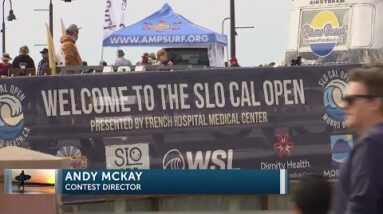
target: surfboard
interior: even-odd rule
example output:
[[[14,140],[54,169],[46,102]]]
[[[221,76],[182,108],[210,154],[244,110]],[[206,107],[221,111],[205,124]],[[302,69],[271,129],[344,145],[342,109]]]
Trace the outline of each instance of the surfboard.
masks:
[[[19,175],[14,178],[18,181],[23,181],[28,180],[32,177],[29,175]]]

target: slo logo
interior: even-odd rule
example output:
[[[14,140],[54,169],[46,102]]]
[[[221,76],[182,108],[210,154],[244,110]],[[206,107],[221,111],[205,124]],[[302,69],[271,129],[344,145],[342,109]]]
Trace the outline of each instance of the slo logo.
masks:
[[[150,169],[149,149],[149,145],[146,143],[139,143],[137,144],[115,145],[109,145],[105,147],[106,157],[106,161],[107,169]]]
[[[191,169],[233,169],[232,165],[233,165],[233,149],[223,150],[217,150],[197,151],[193,152],[189,151],[185,152],[185,156],[177,149],[170,150],[164,155],[162,163],[163,163],[163,169],[186,169],[184,168]]]
[[[343,98],[346,88],[348,84],[348,74],[343,71],[338,72],[337,70],[332,70],[324,74],[319,82],[320,86],[324,87],[323,102],[324,100],[325,113],[322,118],[329,125],[333,127],[338,129],[342,128],[346,128],[346,124],[344,120],[344,113],[343,109],[344,107]]]
[[[0,147],[11,146],[21,146],[21,145],[29,135],[30,129],[24,127],[24,116],[21,103],[25,98],[24,93],[17,87],[13,85],[2,84],[0,87]]]
[[[332,161],[332,165],[335,167],[339,167],[340,164],[345,161],[349,154],[353,146],[353,136],[351,135],[335,135],[330,137],[331,139],[331,147]]]
[[[345,24],[341,25],[337,16],[334,12],[337,10],[332,11],[326,10],[325,11],[321,11],[314,16],[311,23],[307,23],[302,26],[301,32],[301,36],[304,44],[308,45],[314,54],[320,57],[325,57],[329,55],[334,49],[338,43],[344,44],[347,36],[347,25]]]

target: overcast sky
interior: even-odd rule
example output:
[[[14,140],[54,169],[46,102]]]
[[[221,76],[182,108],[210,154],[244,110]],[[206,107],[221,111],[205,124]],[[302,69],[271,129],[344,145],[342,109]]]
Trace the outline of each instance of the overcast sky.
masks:
[[[240,64],[244,66],[250,66],[268,63],[272,61],[281,62],[287,45],[288,23],[291,0],[236,0],[236,26],[254,26],[254,29],[237,29],[237,57]],[[97,64],[101,58],[104,13],[106,0],[72,0],[71,4],[60,0],[52,0],[54,7],[54,38],[57,52],[60,48],[59,39],[61,35],[60,18],[62,18],[66,26],[73,23],[82,27],[77,44],[82,58],[92,65]],[[160,9],[167,2],[175,11],[196,24],[217,32],[222,32],[222,20],[229,15],[229,0],[127,0],[128,4],[126,17],[128,25],[133,24]],[[46,44],[46,34],[45,25],[48,21],[49,13],[44,11],[35,11],[35,9],[47,9],[49,5],[49,0],[13,0],[13,9],[17,20],[10,22],[6,21],[6,50],[13,57],[17,55],[19,47],[23,45],[28,45],[36,64],[41,58],[39,51],[44,47],[37,44]],[[138,61],[143,52],[155,52],[160,48],[154,47],[146,47],[140,48],[124,47],[127,57],[134,63]],[[104,59],[109,64],[114,63],[117,48],[104,48]],[[229,22],[227,21],[224,28],[225,33],[229,35]],[[9,5],[6,0],[5,9],[5,15],[8,16]]]

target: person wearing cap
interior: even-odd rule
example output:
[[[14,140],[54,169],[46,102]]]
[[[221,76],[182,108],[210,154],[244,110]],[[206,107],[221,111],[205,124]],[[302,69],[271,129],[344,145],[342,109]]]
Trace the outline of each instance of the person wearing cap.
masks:
[[[9,70],[11,67],[11,63],[8,62],[12,59],[8,53],[4,53],[2,57],[2,63],[0,63],[0,76],[8,76],[9,74]]]
[[[142,60],[136,63],[136,65],[141,66],[148,65],[152,65],[152,60],[148,57],[150,56],[149,53],[144,53],[142,56]]]
[[[125,55],[124,51],[120,49],[117,52],[117,60],[115,62],[115,66],[130,66],[132,65],[131,61],[127,59],[124,57]]]
[[[25,45],[19,49],[19,55],[15,57],[12,64],[12,68],[18,68],[24,70],[27,68],[35,68],[35,64],[33,60],[29,55],[29,48]]]
[[[82,66],[82,60],[77,48],[76,43],[78,39],[79,29],[76,24],[71,24],[66,30],[66,35],[63,35],[60,40],[61,44],[61,51],[64,56],[65,60],[65,65],[68,66]]]
[[[41,51],[40,52],[42,56],[42,58],[38,64],[37,73],[37,75],[44,75],[44,71],[49,68],[48,50],[47,48],[46,48],[45,48]]]

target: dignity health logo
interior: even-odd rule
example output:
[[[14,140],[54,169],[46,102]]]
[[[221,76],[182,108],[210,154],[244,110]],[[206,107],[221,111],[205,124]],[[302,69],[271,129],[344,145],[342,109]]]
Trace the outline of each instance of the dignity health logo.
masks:
[[[30,129],[24,127],[24,116],[21,103],[25,98],[24,92],[17,87],[13,85],[1,84],[0,87],[0,147],[11,146],[19,146],[23,143],[30,133]]]
[[[278,152],[278,154],[280,158],[285,157],[289,157],[292,155],[291,150],[295,145],[294,144],[289,134],[287,133],[283,134],[281,134],[276,136],[276,143],[274,143],[274,147]]]
[[[347,33],[347,25],[340,26],[339,20],[333,11],[321,11],[313,18],[310,24],[306,24],[302,26],[301,35],[305,43],[308,43],[310,47],[314,54],[320,57],[324,57],[329,55],[334,49],[338,43],[342,43],[346,39]]]

